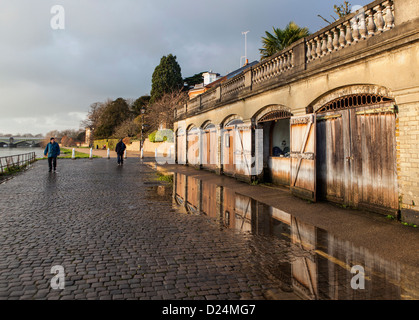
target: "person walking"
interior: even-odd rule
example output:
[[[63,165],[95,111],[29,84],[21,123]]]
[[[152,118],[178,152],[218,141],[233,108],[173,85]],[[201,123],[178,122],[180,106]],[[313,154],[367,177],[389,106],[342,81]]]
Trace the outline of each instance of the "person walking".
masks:
[[[117,154],[117,160],[118,166],[121,165],[123,165],[123,158],[124,152],[126,148],[126,146],[123,142],[123,139],[119,139],[121,140],[117,143],[115,150]]]
[[[57,158],[60,154],[60,148],[58,143],[56,142],[54,137],[51,137],[50,141],[47,145],[44,151],[44,156],[48,156],[49,173],[53,170],[56,171],[57,162]]]

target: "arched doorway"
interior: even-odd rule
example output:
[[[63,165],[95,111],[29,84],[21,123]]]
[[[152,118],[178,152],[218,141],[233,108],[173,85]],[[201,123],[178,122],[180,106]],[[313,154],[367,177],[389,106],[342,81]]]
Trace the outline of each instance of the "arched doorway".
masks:
[[[276,109],[278,108],[268,111],[256,118],[258,129],[263,129],[263,168],[264,166],[263,177],[264,181],[272,182],[276,184],[285,185],[289,185],[290,181],[290,118],[292,117],[292,113],[282,108]]]
[[[237,157],[241,157],[240,153],[242,149],[242,132],[236,128],[240,125],[243,124],[243,120],[237,117],[232,117],[226,121],[224,127],[222,131],[222,144],[221,148],[222,154],[222,163],[223,173],[230,175],[235,175],[237,170],[236,169]]]
[[[366,208],[378,212],[395,214],[398,209],[398,199],[396,157],[396,115],[397,110],[391,97],[376,93],[356,93],[335,98],[321,106],[316,112],[316,135],[317,197],[346,205]]]
[[[186,138],[185,134],[186,134],[185,130],[183,128],[179,128],[176,132],[176,159],[178,164],[186,164]]]
[[[217,165],[218,143],[216,126],[212,122],[206,121],[202,126],[202,154],[201,158],[202,162],[202,167],[207,169],[214,170],[216,169]]]
[[[199,165],[199,155],[200,151],[199,144],[199,135],[200,129],[194,126],[195,125],[191,125],[188,127],[187,134],[187,142],[186,146],[187,154],[187,163],[191,165]]]

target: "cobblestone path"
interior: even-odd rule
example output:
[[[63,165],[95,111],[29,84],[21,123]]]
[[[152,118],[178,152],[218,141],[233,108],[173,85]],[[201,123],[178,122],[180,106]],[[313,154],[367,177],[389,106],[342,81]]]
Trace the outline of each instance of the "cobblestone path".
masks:
[[[0,299],[264,299],[269,298],[290,299],[297,298],[292,293],[280,291],[281,283],[265,271],[265,265],[272,263],[273,257],[264,256],[246,237],[229,230],[222,230],[204,217],[178,213],[165,198],[151,195],[149,191],[155,173],[136,159],[129,158],[123,167],[118,167],[113,159],[59,160],[57,173],[48,173],[46,161],[39,161],[29,170],[0,185]],[[65,275],[65,289],[51,289],[51,268],[57,265],[63,266]]]

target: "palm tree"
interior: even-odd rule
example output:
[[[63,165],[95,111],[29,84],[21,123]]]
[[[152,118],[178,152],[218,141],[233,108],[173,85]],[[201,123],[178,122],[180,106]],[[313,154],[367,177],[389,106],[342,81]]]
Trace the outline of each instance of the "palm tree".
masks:
[[[301,28],[295,23],[291,21],[286,27],[285,29],[275,28],[273,26],[273,35],[267,31],[265,31],[267,37],[262,37],[262,44],[263,48],[259,49],[261,54],[261,59],[263,60],[284,49],[290,45],[294,42],[302,38],[310,35],[308,28]]]

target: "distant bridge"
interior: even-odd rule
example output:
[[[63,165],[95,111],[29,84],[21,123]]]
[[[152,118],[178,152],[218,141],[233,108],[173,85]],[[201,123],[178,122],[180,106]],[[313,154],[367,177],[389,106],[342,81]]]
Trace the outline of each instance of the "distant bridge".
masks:
[[[44,138],[26,137],[0,137],[0,147],[39,147],[41,142],[45,139]]]

